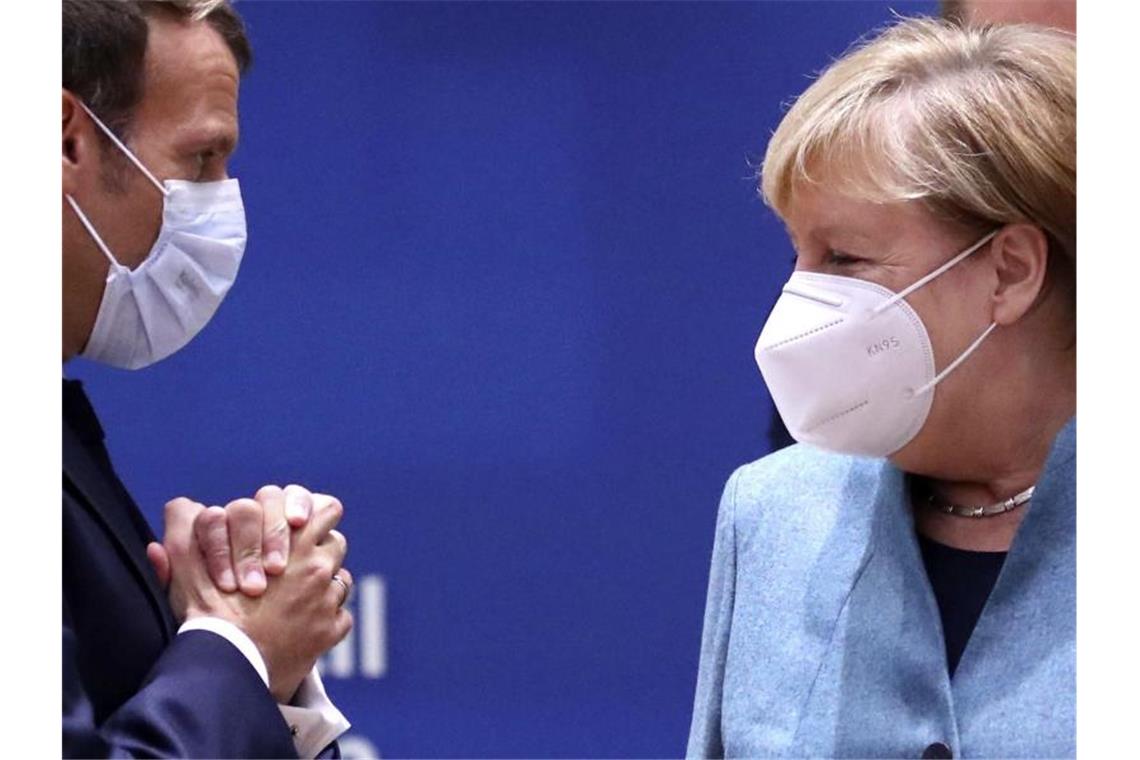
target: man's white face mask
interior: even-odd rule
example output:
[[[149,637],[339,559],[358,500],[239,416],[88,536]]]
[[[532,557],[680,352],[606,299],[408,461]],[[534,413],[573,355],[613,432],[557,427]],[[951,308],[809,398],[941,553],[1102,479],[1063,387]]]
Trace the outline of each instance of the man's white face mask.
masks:
[[[182,348],[206,325],[235,281],[247,239],[245,213],[237,179],[212,182],[159,181],[97,116],[81,104],[96,124],[164,196],[161,229],[146,259],[133,271],[119,263],[71,194],[65,197],[92,238],[111,264],[93,331],[81,355],[98,362],[125,369],[137,369],[155,363]]]
[[[986,245],[997,233],[996,229],[900,293],[867,281],[849,277],[798,271],[792,274],[763,329],[755,348],[755,359],[781,416],[795,440],[835,452],[874,457],[888,457],[911,441],[923,427],[931,407],[934,387],[974,352],[997,325],[993,323],[953,362],[936,374],[932,344],[923,322],[904,298]]]

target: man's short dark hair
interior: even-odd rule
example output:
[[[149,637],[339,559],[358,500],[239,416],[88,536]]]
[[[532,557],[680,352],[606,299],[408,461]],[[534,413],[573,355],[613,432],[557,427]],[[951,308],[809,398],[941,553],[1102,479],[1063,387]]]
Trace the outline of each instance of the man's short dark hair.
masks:
[[[941,0],[940,5],[940,11],[941,17],[949,21],[960,24],[964,24],[966,20],[965,8],[963,0]]]
[[[192,20],[204,20],[220,34],[234,56],[241,74],[248,69],[252,58],[250,46],[242,20],[226,0],[63,0],[62,17],[63,87],[80,99],[113,130],[122,136],[128,131],[132,114],[141,97],[148,32],[147,18],[161,14]]]

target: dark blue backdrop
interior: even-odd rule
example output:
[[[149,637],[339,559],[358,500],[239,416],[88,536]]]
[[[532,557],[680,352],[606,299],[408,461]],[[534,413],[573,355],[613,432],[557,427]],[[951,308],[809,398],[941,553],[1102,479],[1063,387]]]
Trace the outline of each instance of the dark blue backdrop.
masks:
[[[887,3],[425,4],[242,2],[257,60],[241,91],[242,144],[231,170],[244,184],[251,239],[239,281],[215,320],[190,347],[151,370],[130,374],[76,362],[67,371],[88,381],[123,477],[157,527],[163,502],[179,493],[221,504],[269,482],[299,482],[342,497],[353,573],[381,577],[358,616],[358,635],[325,674],[330,691],[367,743],[347,747],[392,756],[665,756],[682,754],[687,736],[716,506],[723,482],[735,466],[766,453],[769,404],[751,355],[753,343],[793,257],[779,223],[759,202],[751,175],[787,100],[858,36],[891,18]],[[906,13],[934,12],[934,3],[894,4]]]

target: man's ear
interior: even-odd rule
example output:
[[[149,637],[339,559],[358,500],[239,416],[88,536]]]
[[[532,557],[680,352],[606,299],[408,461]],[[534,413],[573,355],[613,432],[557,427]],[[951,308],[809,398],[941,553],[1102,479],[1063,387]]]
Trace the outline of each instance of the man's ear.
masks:
[[[990,257],[996,268],[997,284],[992,295],[993,309],[993,321],[1002,326],[1008,326],[1020,320],[1035,304],[1045,285],[1048,256],[1048,239],[1040,228],[1031,224],[1019,223],[1005,226],[990,243]]]
[[[98,159],[90,122],[75,95],[63,88],[62,95],[62,190],[63,194],[74,194],[80,185],[80,175],[86,164]]]

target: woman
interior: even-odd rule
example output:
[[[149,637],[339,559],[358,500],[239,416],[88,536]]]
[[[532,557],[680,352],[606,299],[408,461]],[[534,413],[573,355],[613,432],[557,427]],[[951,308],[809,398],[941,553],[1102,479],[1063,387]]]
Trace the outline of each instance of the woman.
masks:
[[[727,484],[719,510],[689,756],[1052,757],[1075,754],[1075,52],[1072,36],[1031,26],[963,28],[930,19],[904,20],[833,64],[794,104],[770,140],[762,172],[763,197],[788,226],[797,265],[757,342],[756,362],[797,445],[736,470]]]

